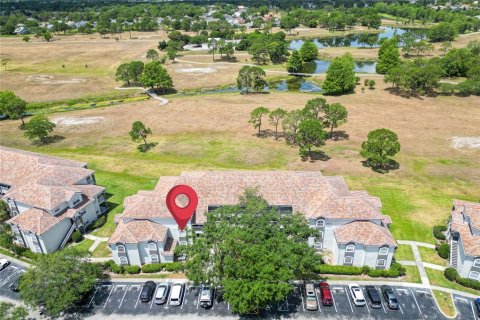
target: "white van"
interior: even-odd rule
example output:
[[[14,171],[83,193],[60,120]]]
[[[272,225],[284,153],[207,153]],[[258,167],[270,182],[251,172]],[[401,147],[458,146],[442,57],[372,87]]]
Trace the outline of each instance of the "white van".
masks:
[[[184,284],[182,283],[174,283],[172,286],[170,297],[170,305],[173,306],[178,306],[182,304],[184,293]]]

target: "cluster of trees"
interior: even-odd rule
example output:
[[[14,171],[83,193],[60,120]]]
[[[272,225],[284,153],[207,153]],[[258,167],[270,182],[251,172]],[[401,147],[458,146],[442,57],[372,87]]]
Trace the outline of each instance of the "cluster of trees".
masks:
[[[173,82],[167,70],[162,65],[162,61],[154,60],[145,64],[140,61],[132,61],[128,63],[124,63],[119,66],[116,71],[116,81],[122,81],[127,86],[136,85],[140,84],[145,87],[150,88],[155,91],[165,93],[168,91],[173,89]]]
[[[289,48],[285,33],[284,32],[270,33],[263,33],[256,30],[255,32],[247,34],[246,33],[238,34],[236,37],[242,40],[236,45],[236,50],[248,51],[254,61],[260,64],[270,61],[274,63],[279,63],[285,61],[289,55]]]
[[[354,59],[348,52],[342,56],[334,59],[327,70],[325,80],[322,85],[322,89],[325,95],[339,95],[352,92],[355,89],[357,81],[355,76],[354,67]]]
[[[248,94],[252,88],[256,93],[263,91],[268,84],[265,79],[266,75],[265,71],[261,68],[256,66],[243,66],[239,71],[237,78],[237,87],[243,92]]]
[[[313,42],[309,41],[305,41],[301,46],[300,50],[293,50],[287,64],[287,70],[294,73],[302,71],[304,63],[308,63],[313,61],[318,58],[318,48]]]
[[[334,136],[334,129],[347,121],[348,111],[344,106],[338,103],[328,104],[324,98],[315,98],[308,101],[303,109],[288,112],[280,107],[271,111],[267,108],[262,106],[254,109],[250,114],[250,118],[249,123],[253,125],[258,131],[259,137],[262,133],[263,118],[268,116],[269,123],[275,127],[274,137],[278,140],[279,136],[278,130],[281,123],[283,130],[282,134],[285,138],[287,143],[300,146],[300,155],[303,157],[312,157],[312,147],[321,147],[329,136],[332,140]],[[330,129],[328,134],[325,129]]]
[[[322,263],[322,258],[307,243],[308,238],[318,236],[318,231],[309,227],[304,217],[300,213],[283,214],[265,201],[256,189],[246,189],[236,205],[223,206],[208,213],[202,238],[192,236],[194,244],[180,247],[179,251],[187,254],[186,271],[187,277],[196,284],[210,283],[215,287],[220,285],[223,289],[223,298],[230,304],[232,312],[241,314],[258,313],[269,306],[285,299],[292,289],[290,281],[294,280],[315,278],[315,266]]]

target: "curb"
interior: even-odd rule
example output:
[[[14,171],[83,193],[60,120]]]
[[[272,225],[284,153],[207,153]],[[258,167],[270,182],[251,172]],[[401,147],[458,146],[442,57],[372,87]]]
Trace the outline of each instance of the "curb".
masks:
[[[435,302],[438,309],[443,315],[445,317],[450,319],[454,319],[458,316],[458,312],[453,299],[453,293],[450,293],[450,296],[452,300],[452,302],[454,309],[455,312],[453,316],[449,316],[444,313],[439,304],[434,294],[433,295],[433,290],[430,290],[432,294],[432,296]],[[439,291],[438,289],[437,291]]]

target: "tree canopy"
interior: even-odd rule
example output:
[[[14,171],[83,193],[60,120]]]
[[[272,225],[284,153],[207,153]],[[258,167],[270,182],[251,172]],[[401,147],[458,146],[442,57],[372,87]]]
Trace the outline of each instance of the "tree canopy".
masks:
[[[11,91],[0,91],[0,113],[4,114],[11,119],[21,119],[23,125],[25,124],[23,118],[24,114],[26,111],[26,107],[27,103],[23,100],[17,96]]]
[[[303,215],[296,213],[282,213],[267,203],[256,189],[246,189],[236,205],[223,206],[208,213],[203,236],[194,238],[193,244],[182,249],[187,253],[186,276],[196,284],[208,282],[215,286],[222,286],[224,290],[223,297],[230,305],[233,312],[241,314],[256,312],[285,299],[292,289],[290,280],[312,278],[315,266],[321,262],[321,257],[307,243],[308,238],[318,236],[318,231],[309,227]]]
[[[258,128],[258,134],[260,137],[261,131],[262,119],[264,115],[266,115],[270,112],[268,108],[262,106],[254,109],[250,114],[250,118],[249,123],[250,123],[255,127],[253,128]]]
[[[141,81],[143,86],[148,87],[157,91],[160,90],[164,93],[168,90],[171,90],[173,87],[173,83],[172,79],[165,68],[161,64],[159,61],[152,61],[152,62],[145,64],[144,72],[141,77]]]
[[[148,135],[152,134],[152,133],[151,129],[146,127],[144,123],[140,121],[136,121],[132,124],[132,128],[129,134],[133,141],[136,142],[143,140],[144,141],[144,145],[146,148],[147,144],[147,143],[146,139]]]
[[[378,61],[376,67],[376,72],[380,74],[386,74],[389,70],[399,66],[400,64],[400,55],[397,46],[397,41],[395,37],[391,40],[387,40],[383,41],[379,50],[378,57]]]
[[[93,289],[97,279],[101,274],[101,270],[99,266],[88,262],[84,254],[73,248],[69,248],[49,254],[42,255],[38,255],[36,259],[32,261],[33,267],[28,269],[22,276],[20,284],[20,295],[26,304],[36,308],[43,307],[49,315],[56,317],[62,312],[67,311],[73,307],[82,300],[87,293]]]
[[[335,58],[330,65],[328,69],[326,74],[326,78],[322,86],[324,93],[328,95],[340,95],[346,93],[352,92],[356,86],[356,82],[354,70],[354,60],[350,54],[344,54],[343,56]]]
[[[41,142],[44,143],[46,139],[56,126],[53,122],[50,122],[47,116],[43,114],[39,114],[31,118],[29,122],[24,125],[26,130],[24,134],[29,140],[33,141],[37,139]]]
[[[392,157],[400,151],[400,145],[397,134],[388,129],[382,128],[368,132],[367,140],[363,142],[361,146],[362,148],[360,155],[366,159],[367,163],[373,167],[378,167],[385,169],[387,165],[390,161]]]
[[[323,145],[327,137],[327,132],[323,130],[323,126],[321,122],[317,119],[305,119],[300,123],[298,132],[296,137],[296,141],[300,147],[300,153],[302,156],[306,155],[311,158],[312,156],[312,147],[318,147]]]
[[[318,49],[314,42],[309,41],[305,41],[302,45],[299,52],[300,54],[301,60],[304,62],[311,62],[318,58]]]
[[[249,93],[249,90],[252,89],[258,92],[262,91],[267,84],[265,79],[266,73],[262,68],[255,66],[243,66],[239,71],[237,78],[237,87],[245,93]]]
[[[288,60],[287,67],[288,72],[291,72],[296,73],[301,71],[302,67],[302,60],[298,51],[299,50],[293,50],[291,55]]]

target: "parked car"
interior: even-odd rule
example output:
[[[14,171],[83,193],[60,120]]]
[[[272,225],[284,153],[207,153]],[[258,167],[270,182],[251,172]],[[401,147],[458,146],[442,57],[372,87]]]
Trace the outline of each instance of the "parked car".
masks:
[[[477,315],[480,319],[480,298],[476,298],[478,299],[475,299],[474,304],[476,308],[477,314]]]
[[[320,287],[320,291],[321,301],[324,306],[332,306],[333,304],[333,300],[329,284],[326,282],[321,282],[319,286]]]
[[[368,285],[364,287],[366,291],[370,301],[370,306],[373,308],[377,309],[382,307],[382,302],[381,297],[377,290],[374,286]]]
[[[161,283],[157,286],[157,290],[155,294],[154,302],[158,305],[163,304],[167,301],[169,292],[170,290],[170,285],[167,283]]]
[[[143,302],[149,302],[152,298],[155,291],[156,286],[155,282],[151,281],[147,281],[143,286],[140,295],[140,301]]]
[[[0,259],[0,271],[4,269],[10,265],[10,261],[9,261],[5,259]]]
[[[381,290],[386,303],[388,307],[388,308],[396,310],[399,309],[399,306],[397,298],[393,290],[390,286],[386,285],[382,285],[384,286],[381,286]]]
[[[209,308],[213,306],[213,291],[211,287],[207,285],[203,285],[200,290],[200,306],[204,308]]]
[[[351,296],[353,301],[356,306],[362,306],[366,305],[366,301],[362,291],[359,285],[354,283],[349,283],[348,286],[350,293]]]
[[[19,286],[21,280],[21,276],[19,277],[12,283],[11,283],[10,287],[9,287],[11,291],[15,292],[19,292],[20,291]]]
[[[170,305],[173,306],[179,306],[182,304],[184,292],[184,284],[182,283],[174,283],[172,286],[172,288],[170,296]]]
[[[312,283],[307,283],[305,287],[306,295],[306,308],[307,310],[311,310],[313,311],[318,309],[318,305],[315,291],[314,286]]]

